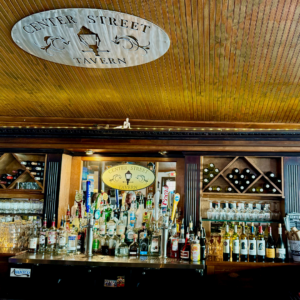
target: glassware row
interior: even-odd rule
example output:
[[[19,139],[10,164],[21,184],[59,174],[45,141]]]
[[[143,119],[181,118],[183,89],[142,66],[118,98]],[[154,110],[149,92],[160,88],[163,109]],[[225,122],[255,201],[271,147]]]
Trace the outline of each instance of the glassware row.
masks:
[[[18,199],[0,199],[0,213],[25,213],[23,214],[31,213],[42,214],[43,212],[43,203],[42,201],[29,199],[30,200]]]

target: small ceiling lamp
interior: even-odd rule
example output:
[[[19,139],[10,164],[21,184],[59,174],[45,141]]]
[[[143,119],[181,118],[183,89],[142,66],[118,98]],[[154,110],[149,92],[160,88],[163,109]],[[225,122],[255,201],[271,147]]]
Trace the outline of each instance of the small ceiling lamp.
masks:
[[[95,153],[91,150],[87,150],[86,153],[86,155],[93,155]]]

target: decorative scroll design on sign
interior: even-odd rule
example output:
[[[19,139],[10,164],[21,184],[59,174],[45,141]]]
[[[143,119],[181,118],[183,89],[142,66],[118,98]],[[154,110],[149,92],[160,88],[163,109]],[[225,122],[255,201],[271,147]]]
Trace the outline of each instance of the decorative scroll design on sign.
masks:
[[[45,51],[49,56],[52,56],[52,54],[48,53],[48,50],[52,50],[57,52],[60,51],[64,50],[66,45],[69,45],[70,41],[65,40],[63,37],[45,36],[44,39],[46,46],[40,46],[36,44],[40,49]]]
[[[82,50],[82,52],[94,52],[95,56],[100,56],[99,53],[100,52],[111,52],[108,50],[100,50],[99,47],[101,42],[100,38],[98,34],[93,32],[89,29],[84,26],[82,26],[78,34],[77,35],[81,43],[91,49],[92,50]]]
[[[118,45],[119,43],[120,45],[120,41],[125,41],[129,43],[130,44],[129,48],[127,48],[123,45],[122,47],[127,50],[132,51],[130,50],[134,50],[136,51],[140,49],[144,50],[146,53],[147,55],[148,51],[146,50],[150,50],[150,46],[149,48],[150,42],[145,46],[141,46],[136,38],[132,36],[124,36],[118,37],[116,36],[114,40],[112,42]]]

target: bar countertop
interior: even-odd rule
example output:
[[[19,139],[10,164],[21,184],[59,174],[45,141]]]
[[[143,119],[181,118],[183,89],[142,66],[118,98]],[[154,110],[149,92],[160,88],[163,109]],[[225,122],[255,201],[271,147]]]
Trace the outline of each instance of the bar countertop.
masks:
[[[71,256],[63,255],[35,254],[25,253],[20,255],[9,258],[9,263],[24,264],[42,264],[63,265],[86,266],[120,267],[140,268],[167,269],[204,269],[205,265],[201,262],[190,262],[180,261],[176,259],[169,258],[149,257],[139,257],[135,258],[131,257],[126,258],[109,256],[96,255],[88,259],[84,254]]]

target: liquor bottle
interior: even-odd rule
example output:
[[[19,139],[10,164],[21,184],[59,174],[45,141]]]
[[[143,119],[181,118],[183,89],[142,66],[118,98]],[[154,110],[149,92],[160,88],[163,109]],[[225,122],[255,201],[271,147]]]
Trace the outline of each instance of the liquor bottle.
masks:
[[[145,229],[143,233],[143,237],[144,238],[140,238],[139,246],[140,252],[140,256],[147,256],[148,254],[149,243],[149,239],[147,234],[147,230]],[[141,237],[141,235],[139,236]]]
[[[201,224],[200,229],[200,258],[201,260],[205,260],[206,258],[206,245],[205,240],[204,227],[203,229]]]
[[[28,248],[28,252],[31,253],[36,253],[37,251],[37,243],[38,241],[37,228],[38,227],[34,226],[33,232],[29,237]]]
[[[138,232],[138,241],[140,242],[144,237],[144,233],[146,226],[145,221],[144,223],[143,221],[142,226]]]
[[[215,186],[214,188],[213,186],[213,191],[217,192],[221,192],[222,190],[223,189],[219,186]]]
[[[71,253],[73,255],[77,253],[77,240],[78,242],[77,231],[76,233],[75,228],[72,224],[70,230],[68,233],[67,251],[67,252],[70,256]],[[98,245],[99,247],[99,244]]]
[[[113,235],[116,229],[116,223],[114,219],[114,213],[115,212],[111,211],[111,216],[109,222],[107,222],[107,229],[108,235]]]
[[[240,254],[239,245],[239,236],[237,232],[237,225],[234,225],[234,232],[232,236],[232,261],[237,262],[239,261],[239,252]]]
[[[150,199],[147,199],[146,204],[146,208],[143,213],[143,222],[145,222],[146,229],[147,228],[149,228],[151,220],[152,220],[152,214],[153,210],[152,205],[152,199],[148,198]]]
[[[221,172],[220,171],[218,168],[215,168],[213,171],[214,174],[217,175]]]
[[[233,192],[233,188],[229,186],[230,187],[226,187],[225,191],[229,193]]]
[[[79,210],[77,209],[76,208],[75,217],[74,216],[73,221],[72,223],[74,227],[75,225],[75,230],[78,231],[80,226],[79,214]]]
[[[149,255],[152,256],[160,256],[161,254],[161,235],[160,230],[156,224],[154,223],[153,231],[151,237],[150,235],[149,248]]]
[[[57,230],[55,226],[55,213],[53,216],[52,224],[48,231],[47,232],[47,239],[46,252],[51,253],[53,253],[56,247],[57,239]]]
[[[215,176],[211,171],[208,175],[209,179],[212,180]]]
[[[121,210],[120,217],[119,222],[118,222],[116,230],[116,234],[120,236],[124,234],[125,234],[125,230],[126,226],[125,222],[123,218],[123,213]]]
[[[67,253],[67,232],[66,228],[67,224],[66,221],[65,223],[62,217],[60,227],[57,232],[58,237],[57,238],[58,242],[57,240],[56,252],[60,254]]]
[[[111,256],[115,256],[115,252],[117,244],[119,243],[119,240],[118,235],[117,237],[114,233],[114,231],[112,235],[108,235],[108,255]]]
[[[208,168],[208,169],[212,171],[213,169],[214,171],[215,165],[213,163],[209,163]]]
[[[203,173],[205,175],[206,175],[211,171],[207,168],[204,168]]]
[[[45,245],[46,239],[46,234],[48,230],[47,229],[47,220],[46,215],[45,213],[43,223],[43,227],[41,229],[39,233],[39,243],[38,252],[40,253],[44,253],[45,251],[46,245],[45,247],[46,243]]]
[[[275,174],[272,172],[268,172],[267,171],[266,176],[272,180],[275,178]]]
[[[194,239],[196,240],[192,240],[190,246],[190,260],[194,262],[200,261],[200,244],[198,239]]]
[[[179,239],[177,235],[176,224],[174,223],[172,227],[171,235],[170,238],[170,242],[169,257],[172,258],[179,258],[179,254],[178,245]]]
[[[79,229],[77,233],[77,250],[76,254],[79,254],[84,253],[84,237],[85,235],[83,230],[79,227]]]
[[[275,260],[275,244],[274,240],[272,236],[272,230],[271,226],[269,226],[268,231],[269,231],[268,238],[266,244],[266,261],[269,262],[274,262]]]
[[[280,223],[278,226],[278,237],[276,245],[276,261],[279,262],[285,262],[286,258],[286,250],[285,245],[282,238],[282,227]]]
[[[210,181],[210,179],[208,178],[204,178],[203,181],[204,185],[207,185]]]
[[[231,181],[234,180],[234,175],[230,173],[225,176]]]
[[[260,263],[261,262],[265,261],[265,241],[263,233],[262,226],[259,226],[259,229],[257,239],[257,259]]]
[[[117,246],[115,254],[118,257],[128,257],[129,253],[129,248],[127,244],[126,244],[124,240],[125,240],[125,236],[123,233],[121,236],[121,243]]]
[[[249,168],[245,168],[245,170],[244,168],[242,173],[246,175],[250,175],[251,171]]]
[[[238,168],[234,168],[232,172],[233,172],[233,174],[237,175],[241,172],[240,171]]]
[[[178,242],[179,256],[180,256],[182,248],[184,247],[185,243],[185,238],[184,223],[184,219],[182,219],[182,221],[181,225],[179,238]]]
[[[247,236],[245,232],[245,227],[243,224],[242,230],[242,234],[240,236],[240,260],[244,262],[247,262],[248,258],[248,241]]]
[[[180,257],[183,261],[184,260],[188,261],[190,258],[190,245],[189,232],[187,232],[186,235],[185,243],[180,252]]]
[[[70,216],[70,212],[69,203],[68,205],[67,212],[65,221],[66,223],[66,230],[70,230],[70,222],[71,224]]]
[[[265,190],[261,187],[257,187],[256,190],[257,193],[263,193],[264,191]]]
[[[256,249],[256,243],[255,230],[254,225],[255,224],[251,223],[251,232],[249,236],[249,261],[252,262],[256,261],[257,250]]]
[[[133,257],[139,256],[139,245],[137,241],[137,234],[134,234],[133,239],[134,241],[130,244],[129,249],[129,256],[135,256]]]
[[[100,238],[99,236],[96,228],[94,228],[93,236],[92,251],[94,253],[96,253],[100,252]]]

